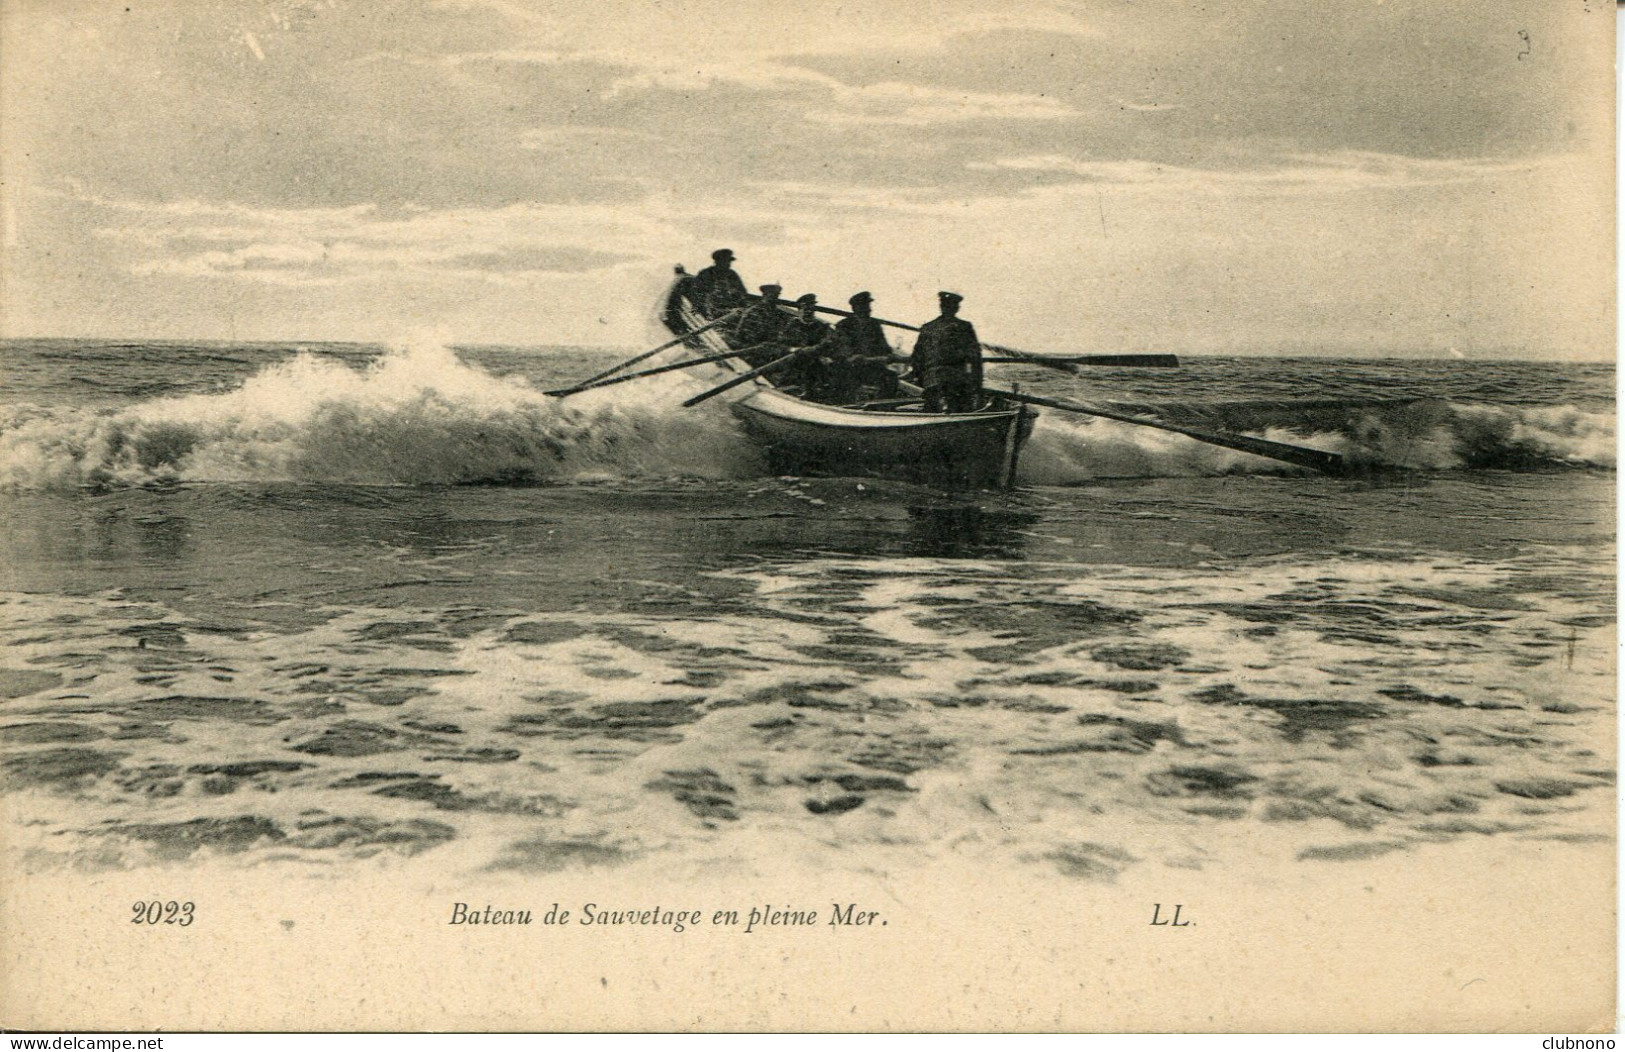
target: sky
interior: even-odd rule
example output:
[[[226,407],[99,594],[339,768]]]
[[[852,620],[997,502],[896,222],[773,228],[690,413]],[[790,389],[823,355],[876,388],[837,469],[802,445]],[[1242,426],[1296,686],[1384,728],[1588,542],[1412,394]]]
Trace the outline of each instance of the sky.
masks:
[[[836,305],[867,288],[880,315],[918,323],[933,317],[937,289],[956,290],[984,339],[1045,352],[1315,353],[1607,359],[1614,349],[1613,9],[1601,0],[1248,0],[1240,1],[848,0],[3,0],[0,4],[0,335],[147,338],[651,346],[654,306],[679,262],[694,272],[728,246],[750,286],[772,282]]]

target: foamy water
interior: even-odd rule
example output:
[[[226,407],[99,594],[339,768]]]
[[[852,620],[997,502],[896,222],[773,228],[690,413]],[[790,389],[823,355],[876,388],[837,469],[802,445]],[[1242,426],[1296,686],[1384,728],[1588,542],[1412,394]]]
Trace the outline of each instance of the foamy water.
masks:
[[[21,488],[88,485],[133,485],[156,480],[207,482],[339,482],[384,485],[569,479],[593,473],[664,477],[677,473],[721,477],[749,472],[754,454],[730,430],[721,407],[687,412],[668,396],[685,386],[703,389],[693,377],[666,381],[657,399],[648,388],[587,393],[568,401],[548,397],[518,377],[501,379],[463,364],[444,346],[419,346],[388,353],[364,369],[305,353],[267,367],[231,391],[157,399],[118,409],[13,407],[0,433],[4,483]]]
[[[1354,859],[1458,839],[1599,840],[1609,836],[1611,641],[1581,583],[1591,571],[1578,553],[1555,551],[1520,567],[1464,560],[1338,560],[1311,567],[1263,561],[1250,572],[1170,572],[932,560],[806,560],[792,567],[720,571],[737,596],[696,610],[533,614],[453,607],[316,607],[308,627],[277,631],[214,622],[112,592],[66,601],[14,594],[6,599],[8,777],[32,864],[142,865],[211,853],[314,862],[448,850],[471,868],[547,868],[716,851],[732,840],[828,865],[925,865],[951,854],[1105,880],[1131,868],[1237,865],[1235,831],[1259,827],[1259,849],[1281,861]]]
[[[677,372],[562,399],[549,397],[522,375],[495,376],[442,346],[428,344],[397,348],[363,365],[302,352],[264,367],[228,390],[154,398],[121,406],[13,404],[0,408],[0,486],[23,489],[140,484],[155,481],[224,482],[329,482],[394,485],[561,481],[593,476],[628,478],[740,478],[760,473],[762,462],[728,417],[725,398],[685,410],[680,402],[726,376],[713,367]],[[1278,406],[1277,422],[1207,409],[1201,425],[1341,453],[1356,467],[1442,470],[1527,465],[1613,467],[1615,442],[1612,413],[1573,406],[1505,406],[1400,397],[1383,404],[1359,402],[1297,418],[1290,404]],[[1097,478],[1292,472],[1300,469],[1163,431],[1051,410],[1043,414],[1023,458],[1021,480],[1030,485],[1071,485]],[[1191,408],[1177,405],[1163,409],[1177,423]]]
[[[1486,401],[1520,373],[1340,365],[1358,399],[1293,401],[1280,367],[1173,380],[1153,409],[1189,425],[1316,445],[1387,470],[1332,480],[1158,431],[1045,413],[1026,452],[1016,493],[951,495],[888,482],[767,478],[723,405],[675,408],[712,379],[677,375],[557,401],[542,391],[601,368],[603,356],[468,355],[429,346],[386,353],[165,349],[99,369],[107,387],[75,387],[73,347],[36,360],[0,426],[2,755],[10,851],[35,870],[280,865],[334,872],[408,866],[485,875],[645,864],[675,874],[726,859],[730,869],[790,865],[830,872],[955,864],[1100,883],[1166,872],[1340,865],[1483,842],[1606,848],[1612,824],[1612,407],[1585,375],[1529,380],[1537,398]],[[1155,381],[1113,374],[1057,393],[1147,407]],[[1323,394],[1324,368],[1302,369],[1304,393]]]

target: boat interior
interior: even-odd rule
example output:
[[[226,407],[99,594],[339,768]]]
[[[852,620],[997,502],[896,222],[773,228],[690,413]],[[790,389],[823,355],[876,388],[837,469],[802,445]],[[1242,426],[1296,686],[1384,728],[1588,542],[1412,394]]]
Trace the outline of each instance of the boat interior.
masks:
[[[688,293],[692,278],[680,265],[676,268],[678,279],[669,293],[665,311],[665,322],[675,335],[694,334],[688,344],[691,350],[707,354],[715,354],[742,348],[734,338],[735,326],[725,322],[714,326],[718,319],[707,315]],[[856,385],[856,399],[829,400],[808,389],[792,377],[761,376],[759,382],[798,399],[848,410],[894,413],[926,413],[920,386],[901,378],[898,385],[905,397],[880,398],[874,386]],[[1011,407],[998,398],[984,396],[981,404],[974,412],[1007,412]],[[778,309],[790,319],[799,312],[792,301],[779,300]],[[725,360],[717,363],[731,371],[742,371],[737,361]],[[820,313],[846,314],[820,306]],[[760,302],[760,296],[750,296],[752,303]]]

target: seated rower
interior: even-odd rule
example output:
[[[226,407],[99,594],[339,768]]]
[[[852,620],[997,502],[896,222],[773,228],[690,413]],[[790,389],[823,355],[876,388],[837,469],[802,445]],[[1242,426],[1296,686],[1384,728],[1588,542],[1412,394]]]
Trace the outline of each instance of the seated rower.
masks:
[[[817,296],[811,292],[798,297],[795,303],[798,312],[785,323],[780,335],[780,342],[789,348],[816,346],[828,338],[832,327],[816,316]]]
[[[881,325],[871,314],[873,298],[869,292],[863,290],[848,299],[854,315],[843,319],[834,327],[829,377],[821,399],[837,404],[846,404],[861,400],[896,398],[899,391],[897,375],[888,367],[893,354]]]
[[[779,305],[779,297],[782,287],[774,283],[760,287],[761,300],[747,309],[732,332],[730,342],[736,348],[744,352],[744,359],[753,369],[767,364],[785,353],[781,346],[782,336],[787,320]]]
[[[815,315],[817,296],[809,292],[796,299],[798,313],[784,325],[779,340],[784,353],[800,348],[817,348],[831,339],[831,326]],[[806,397],[814,397],[825,384],[827,370],[831,361],[827,354],[829,347],[823,347],[821,351],[810,353],[792,363],[786,369],[782,379],[784,386],[799,386]]]

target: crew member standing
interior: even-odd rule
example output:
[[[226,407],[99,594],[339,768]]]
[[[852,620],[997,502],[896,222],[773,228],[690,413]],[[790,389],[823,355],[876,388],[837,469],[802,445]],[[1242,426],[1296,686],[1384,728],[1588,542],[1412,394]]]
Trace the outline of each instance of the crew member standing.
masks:
[[[982,371],[981,348],[973,326],[956,315],[963,297],[949,291],[938,292],[940,316],[922,326],[912,356],[913,373],[922,382],[926,412],[973,412],[981,401]]]
[[[713,265],[702,270],[693,277],[693,303],[711,320],[732,309],[746,306],[749,300],[742,278],[731,268],[736,255],[729,249],[723,248],[712,252]]]
[[[826,393],[827,400],[836,404],[844,404],[855,400],[865,388],[872,388],[876,399],[895,398],[899,391],[897,377],[887,365],[893,355],[880,323],[871,316],[873,297],[868,291],[861,291],[848,299],[854,313],[837,323],[834,330],[834,349],[831,381]]]

